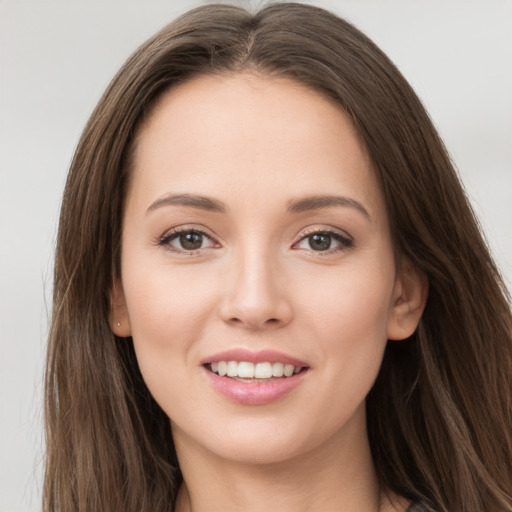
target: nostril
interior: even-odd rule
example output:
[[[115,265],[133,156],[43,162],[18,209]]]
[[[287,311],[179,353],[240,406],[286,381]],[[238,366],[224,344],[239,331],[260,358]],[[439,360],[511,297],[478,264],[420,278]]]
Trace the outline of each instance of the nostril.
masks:
[[[234,317],[229,320],[228,324],[233,327],[246,329],[251,330],[257,330],[261,329],[270,328],[272,324],[260,323],[256,321],[252,321],[252,319],[245,319]]]
[[[265,325],[268,326],[272,325],[276,325],[280,323],[280,320],[277,318],[272,318],[268,319],[261,324],[256,321],[251,321],[251,319],[243,320],[237,317],[233,317],[228,321],[233,325],[246,325],[247,327],[258,328]]]

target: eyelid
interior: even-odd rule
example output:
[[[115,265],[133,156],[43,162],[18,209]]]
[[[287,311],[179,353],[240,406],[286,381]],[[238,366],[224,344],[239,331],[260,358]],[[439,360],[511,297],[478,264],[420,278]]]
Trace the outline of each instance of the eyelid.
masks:
[[[312,249],[309,251],[318,255],[327,255],[346,250],[352,247],[354,243],[353,237],[343,230],[329,226],[320,226],[318,225],[309,227],[303,230],[296,240],[292,245],[292,248],[310,236],[316,234],[326,234],[331,236],[338,241],[341,247],[337,247],[333,249],[329,249],[325,251],[315,251]]]
[[[220,247],[221,245],[215,236],[202,226],[194,225],[180,225],[165,231],[157,240],[157,245],[161,246],[175,253],[188,255],[193,254],[198,254],[206,249],[215,248],[217,247],[208,247],[191,250],[173,248],[170,244],[170,241],[174,239],[181,234],[185,233],[194,232],[202,235],[210,240],[215,246]]]
[[[333,233],[338,234],[342,236],[348,240],[352,240],[352,236],[345,231],[339,228],[336,228],[332,226],[324,225],[313,225],[315,226],[310,226],[301,231],[301,235],[297,238],[302,239],[316,233]]]
[[[216,238],[205,226],[192,225],[182,225],[171,228],[165,231],[164,234],[157,238],[156,244],[178,254],[183,254],[187,255],[198,254],[207,249],[222,247]],[[311,248],[310,252],[320,255],[326,255],[348,249],[353,246],[353,237],[343,230],[330,226],[315,225],[304,229],[292,244],[292,248],[310,236],[316,234],[325,234],[333,237],[339,244],[339,246],[325,251],[315,251]],[[193,232],[200,234],[208,239],[212,242],[213,247],[207,247],[191,250],[174,248],[170,245],[170,241],[175,239],[179,234]]]

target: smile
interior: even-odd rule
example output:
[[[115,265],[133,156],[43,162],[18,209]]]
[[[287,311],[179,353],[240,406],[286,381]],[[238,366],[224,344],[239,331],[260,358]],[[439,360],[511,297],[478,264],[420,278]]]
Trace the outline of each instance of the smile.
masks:
[[[243,405],[267,405],[278,401],[288,395],[306,380],[311,371],[311,367],[306,362],[284,353],[272,350],[249,351],[245,349],[236,349],[219,353],[206,359],[201,362],[203,371],[213,389],[228,401]]]
[[[303,370],[304,366],[297,366],[280,362],[260,362],[256,363],[244,361],[219,361],[208,364],[207,369],[209,366],[210,371],[223,377],[226,376],[230,378],[240,379],[244,381],[250,381],[266,380],[278,378],[288,378],[298,373]]]

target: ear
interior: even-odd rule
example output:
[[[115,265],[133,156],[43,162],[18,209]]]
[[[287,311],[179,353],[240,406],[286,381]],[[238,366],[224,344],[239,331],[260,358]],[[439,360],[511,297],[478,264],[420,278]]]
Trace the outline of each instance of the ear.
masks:
[[[109,321],[111,329],[118,337],[127,337],[131,336],[131,327],[128,312],[120,279],[116,278],[114,281],[110,296],[110,308]]]
[[[407,258],[403,258],[400,267],[396,280],[393,295],[393,300],[392,309],[388,321],[387,335],[388,339],[397,340],[402,340],[407,338],[413,334],[416,329],[424,310],[428,295],[428,280],[425,274],[418,268]]]

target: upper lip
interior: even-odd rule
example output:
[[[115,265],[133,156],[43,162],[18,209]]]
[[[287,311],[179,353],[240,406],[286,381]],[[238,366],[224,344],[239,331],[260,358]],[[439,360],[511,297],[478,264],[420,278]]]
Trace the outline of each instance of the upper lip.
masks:
[[[232,349],[220,352],[205,358],[201,362],[202,365],[222,361],[253,362],[251,363],[267,362],[274,363],[278,362],[292,365],[296,367],[308,367],[309,365],[305,362],[297,358],[275,350],[269,349],[254,351],[241,348],[236,349]]]

